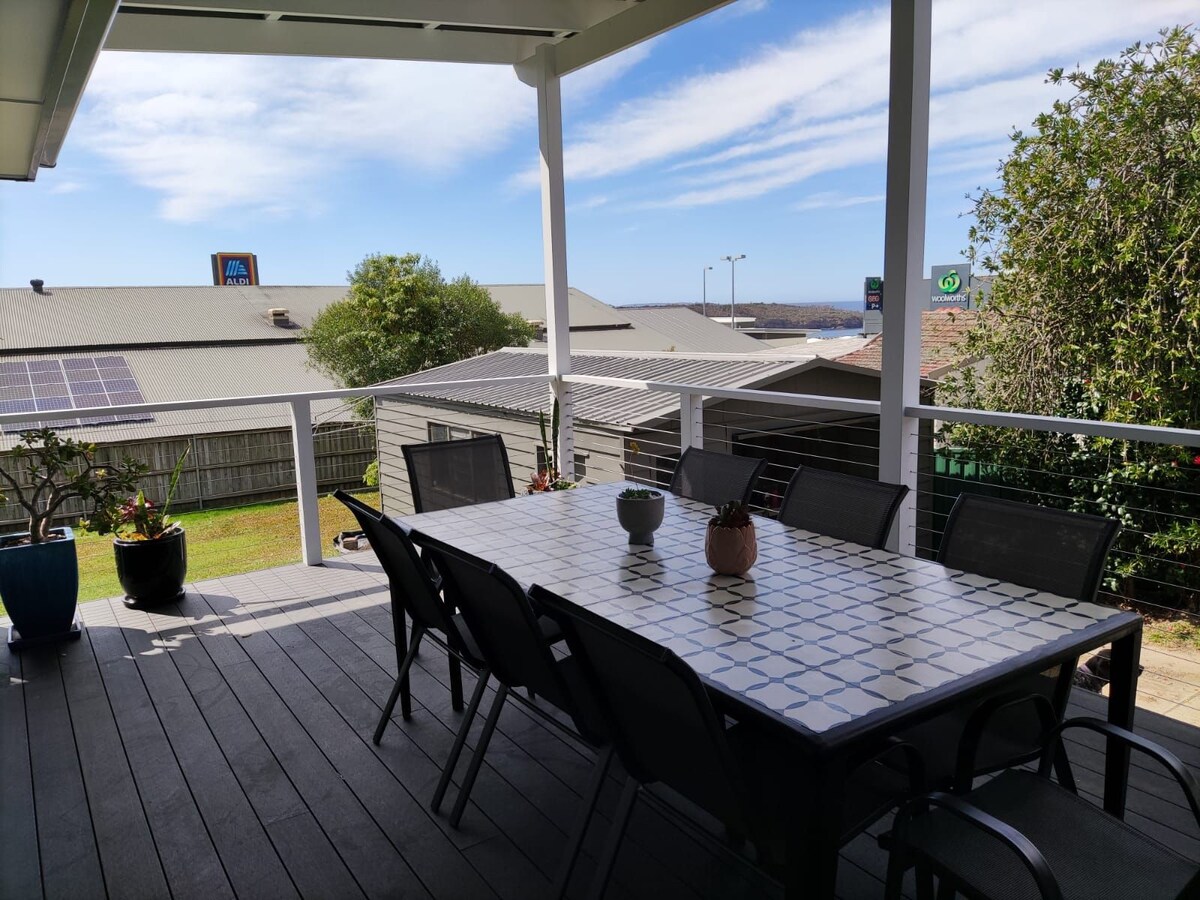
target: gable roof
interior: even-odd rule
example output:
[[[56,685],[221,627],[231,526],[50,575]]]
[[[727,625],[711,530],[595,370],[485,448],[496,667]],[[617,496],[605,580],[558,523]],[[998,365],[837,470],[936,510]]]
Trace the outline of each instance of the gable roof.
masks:
[[[813,356],[769,359],[752,355],[663,353],[654,355],[580,352],[571,354],[572,372],[576,374],[715,387],[756,387],[776,381],[813,362]],[[679,398],[655,392],[582,384],[573,386],[574,414],[578,421],[621,426],[637,425],[679,412]],[[505,349],[386,382],[401,389],[404,385],[546,374],[547,367],[546,351],[534,349]],[[396,394],[466,404],[533,415],[550,410],[547,385],[536,381],[524,384],[507,382],[498,384],[397,390]]]
[[[961,348],[961,343],[978,318],[977,311],[954,309],[922,311],[921,350],[920,374],[924,378],[937,379],[968,361],[966,355]],[[883,334],[873,336],[862,348],[837,358],[841,363],[874,370],[882,370]]]
[[[617,311],[632,321],[635,327],[654,331],[673,341],[675,350],[689,352],[754,353],[764,350],[764,343],[750,336],[732,329],[685,307],[618,307]]]

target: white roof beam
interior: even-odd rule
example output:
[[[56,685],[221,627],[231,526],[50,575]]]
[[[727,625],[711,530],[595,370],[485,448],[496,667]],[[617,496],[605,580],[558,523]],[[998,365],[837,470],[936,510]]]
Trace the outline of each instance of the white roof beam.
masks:
[[[107,50],[195,53],[254,54],[510,64],[533,53],[544,39],[520,35],[433,30],[420,27],[400,28],[343,24],[118,14],[104,46]]]
[[[305,16],[458,26],[466,27],[539,30],[549,32],[574,33],[588,28],[600,21],[628,9],[635,0],[404,0],[343,0],[334,4],[326,0],[131,0],[122,5],[126,8],[161,9],[165,11],[261,14],[274,19],[284,16]]]
[[[557,75],[562,76],[642,42],[731,3],[734,0],[644,0],[644,2],[627,4],[624,10],[556,44]],[[517,72],[522,81],[533,86],[535,81],[534,61],[531,56],[516,65]]]

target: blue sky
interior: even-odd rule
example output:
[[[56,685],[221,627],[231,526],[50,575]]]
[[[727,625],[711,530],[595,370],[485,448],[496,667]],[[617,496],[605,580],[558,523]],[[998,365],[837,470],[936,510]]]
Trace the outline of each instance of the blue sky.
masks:
[[[368,252],[420,252],[438,261],[446,275],[467,274],[484,283],[542,282],[535,95],[508,68],[362,61],[105,53],[98,64],[58,164],[31,184],[0,182],[0,286],[20,286],[37,276],[50,285],[211,284],[211,252],[255,251],[266,284],[338,284]],[[730,7],[564,79],[570,284],[611,303],[698,301],[706,264],[710,300],[729,299],[729,267],[721,255],[745,253],[736,275],[741,301],[856,300],[865,275],[881,273],[887,82],[887,9],[879,3],[740,0]],[[1060,94],[1043,82],[1050,66],[1092,65],[1165,27],[1194,20],[1194,0],[941,0],[935,3],[929,214],[926,265],[956,262],[966,244],[968,193],[991,182],[1013,127],[1024,127]]]

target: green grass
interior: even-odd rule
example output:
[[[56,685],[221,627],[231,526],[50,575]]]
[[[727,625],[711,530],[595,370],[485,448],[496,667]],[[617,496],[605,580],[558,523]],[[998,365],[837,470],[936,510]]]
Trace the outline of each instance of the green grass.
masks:
[[[1172,620],[1146,620],[1144,628],[1144,638],[1147,643],[1170,649],[1181,649],[1195,651],[1200,651],[1200,626],[1189,618],[1181,618]]]
[[[195,581],[286,565],[301,561],[297,502],[281,501],[229,509],[183,513],[177,517],[187,531],[188,581]],[[79,602],[120,595],[122,591],[116,576],[111,537],[75,532],[80,577]],[[329,496],[319,500],[319,509],[323,552],[333,555],[332,537],[339,532],[358,528],[345,506]]]

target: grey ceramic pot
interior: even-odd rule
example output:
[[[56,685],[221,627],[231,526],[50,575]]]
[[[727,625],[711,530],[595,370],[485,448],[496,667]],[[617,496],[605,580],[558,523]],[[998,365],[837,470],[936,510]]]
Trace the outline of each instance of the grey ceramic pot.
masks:
[[[623,498],[618,496],[616,501],[618,520],[621,525],[629,534],[629,543],[648,546],[654,546],[653,532],[661,525],[664,514],[664,497],[661,492],[655,491],[650,499]]]

